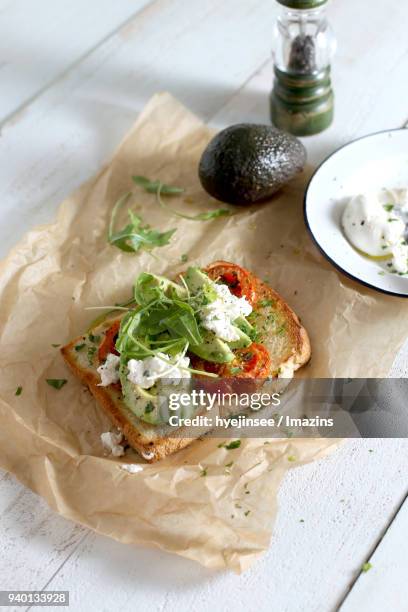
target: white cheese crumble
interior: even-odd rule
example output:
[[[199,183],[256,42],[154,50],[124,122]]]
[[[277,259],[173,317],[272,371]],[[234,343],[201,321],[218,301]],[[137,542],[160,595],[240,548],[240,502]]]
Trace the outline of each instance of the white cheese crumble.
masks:
[[[103,446],[109,453],[115,457],[119,457],[124,455],[124,447],[121,443],[123,440],[123,434],[120,432],[105,432],[101,434],[101,441]]]
[[[213,332],[219,338],[225,341],[234,341],[240,338],[239,334],[232,324],[236,319],[241,316],[247,317],[252,312],[252,308],[245,297],[239,298],[233,295],[227,286],[222,284],[212,283],[211,285],[217,294],[217,298],[212,302],[202,308],[200,315],[202,326],[206,329]]]
[[[135,464],[123,464],[120,466],[122,470],[126,471],[133,474],[138,472],[143,471],[143,467],[141,465]]]
[[[103,387],[108,386],[119,381],[119,367],[120,357],[111,353],[109,353],[106,360],[104,364],[98,367],[97,370],[98,374],[100,375],[101,381],[98,385]]]
[[[167,378],[171,384],[177,385],[182,378],[191,378],[191,373],[187,370],[180,369],[189,367],[190,360],[189,357],[178,356],[171,358],[166,354],[159,352],[156,356],[146,358],[142,360],[131,359],[128,363],[128,380],[137,385],[143,389],[148,389],[152,387],[159,378]],[[170,359],[175,362],[175,366],[170,363]]]

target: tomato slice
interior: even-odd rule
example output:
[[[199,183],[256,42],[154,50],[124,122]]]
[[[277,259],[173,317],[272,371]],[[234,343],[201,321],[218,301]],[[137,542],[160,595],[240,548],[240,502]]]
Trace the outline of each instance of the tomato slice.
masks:
[[[217,374],[221,378],[265,378],[269,375],[271,361],[269,353],[267,349],[264,345],[257,343],[252,343],[248,348],[239,349],[234,351],[235,358],[234,361],[228,364],[220,364],[207,361],[192,354],[190,354],[191,365],[194,369]]]
[[[98,350],[98,357],[100,362],[105,361],[109,353],[112,353],[116,355],[120,355],[119,354],[115,347],[116,340],[119,332],[120,326],[120,320],[114,322],[110,328],[109,327],[107,331],[104,339]]]
[[[206,268],[206,271],[209,277],[213,280],[219,279],[228,286],[231,292],[238,297],[245,297],[252,306],[257,302],[256,289],[256,284],[252,276],[249,272],[237,265],[228,262],[218,261]]]
[[[219,373],[220,376],[225,377],[246,378],[259,379],[266,378],[269,374],[271,361],[269,353],[267,349],[264,345],[257,343],[253,343],[248,347],[234,351],[235,357],[234,361],[230,364],[224,365]]]

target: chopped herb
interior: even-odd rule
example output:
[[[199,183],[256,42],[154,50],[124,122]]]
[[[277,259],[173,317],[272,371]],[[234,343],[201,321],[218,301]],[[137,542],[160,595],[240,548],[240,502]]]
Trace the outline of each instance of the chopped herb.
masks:
[[[52,344],[50,345],[54,348],[57,348],[61,346],[60,344]]]
[[[392,204],[386,204],[382,207],[388,212],[390,212],[394,209],[394,205]]]
[[[146,404],[145,409],[145,414],[151,413],[155,409],[154,404],[150,401]]]
[[[232,461],[229,462],[229,463],[224,466],[227,468],[228,468],[232,466],[234,462]]]
[[[395,222],[399,220],[395,218],[394,218],[388,218],[387,221],[390,222]]]
[[[240,504],[236,503],[235,502],[235,507],[238,509],[242,509],[242,506]]]
[[[276,333],[279,335],[281,335],[285,333],[286,329],[286,325],[284,324],[282,325],[278,328]]]
[[[251,491],[247,490],[246,489],[245,494],[250,494],[250,492]]]
[[[373,449],[369,449],[368,452],[372,453],[373,451],[374,453]]]
[[[379,271],[378,274],[379,275],[383,276],[384,274],[385,276],[385,272],[383,271]]]
[[[200,474],[201,477],[203,477],[207,476],[207,470],[206,468],[202,470]]]
[[[75,346],[75,351],[79,352],[80,351],[84,349],[86,345],[86,343],[83,343]]]
[[[299,521],[300,523],[304,523],[305,522],[304,519],[300,519]]]
[[[372,568],[372,564],[369,562],[367,562],[362,565],[361,570],[363,572],[367,572]]]
[[[22,386],[18,386],[15,392],[15,396],[20,396],[22,392],[23,388]]]
[[[261,307],[265,307],[272,306],[275,304],[275,300],[271,299],[263,299],[258,302]]]
[[[92,346],[88,348],[87,354],[88,360],[90,365],[92,365],[94,356],[97,351],[97,348]]]
[[[186,254],[182,254],[180,258],[181,260],[181,262],[186,263],[188,260],[188,255]]]
[[[241,440],[235,440],[226,445],[225,446],[226,449],[229,450],[235,449],[240,447],[241,445]]]
[[[219,443],[217,447],[219,448],[223,448],[225,444],[223,443]]]
[[[115,232],[114,228],[116,217],[120,208],[127,203],[132,194],[129,192],[120,198],[115,205],[112,211],[108,234],[108,240],[111,245],[116,247],[125,252],[138,252],[141,250],[149,251],[156,247],[161,247],[169,244],[170,240],[176,229],[172,229],[162,233],[156,230],[151,229],[149,225],[143,225],[141,217],[128,210],[130,221],[124,228]]]
[[[293,462],[295,462],[296,461],[296,457],[292,456],[294,455],[290,455],[287,457],[288,461]]]
[[[250,510],[248,510],[244,512],[244,515],[247,516],[250,514]]]
[[[382,245],[381,248],[383,250],[385,250],[387,247],[387,245]]]
[[[59,390],[67,383],[67,379],[46,379],[47,384],[52,387],[58,390]]]
[[[232,367],[230,371],[232,375],[235,375],[240,373],[241,371],[242,373],[242,368],[238,367]]]
[[[89,333],[89,339],[92,343],[99,344],[100,340],[101,340],[101,336],[99,335],[94,335],[91,333]]]

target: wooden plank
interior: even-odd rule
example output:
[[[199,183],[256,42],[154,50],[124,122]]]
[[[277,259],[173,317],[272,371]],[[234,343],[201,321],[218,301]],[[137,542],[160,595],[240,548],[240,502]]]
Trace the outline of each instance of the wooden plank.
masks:
[[[72,71],[56,83],[3,128],[0,139],[0,225],[7,228],[0,247],[0,256],[4,255],[18,238],[30,227],[51,219],[57,204],[82,182],[97,171],[135,120],[137,113],[153,93],[167,88],[205,119],[210,118],[239,88],[270,54],[270,33],[276,7],[260,0],[225,0],[222,4],[215,0],[193,3],[188,0],[162,0],[149,5],[128,27],[114,35]]]
[[[368,560],[373,567],[366,572],[362,571],[351,591],[340,608],[342,612],[363,612],[367,609],[371,612],[381,612],[385,610],[402,611],[408,609],[408,586],[407,582],[408,568],[407,546],[408,532],[408,503],[406,500],[373,555]]]
[[[8,224],[8,231],[15,236],[37,220],[49,218],[56,203],[99,166],[111,151],[147,97],[164,82],[192,108],[208,120],[223,106],[215,121],[245,120],[251,111],[255,121],[267,116],[267,97],[271,76],[270,67],[249,81],[235,98],[235,92],[257,67],[268,59],[271,11],[256,3],[230,2],[224,12],[212,3],[200,3],[196,21],[185,1],[162,4],[165,12],[149,9],[126,34],[125,50],[117,36],[29,107],[16,124],[7,126],[0,140],[0,194],[12,212],[17,201],[22,203],[22,228]],[[397,441],[351,442],[329,459],[292,472],[281,489],[281,508],[272,547],[266,556],[243,577],[211,575],[200,567],[162,553],[133,549],[94,535],[77,548],[49,584],[71,586],[76,603],[92,584],[88,599],[76,609],[93,609],[97,601],[105,609],[141,607],[140,602],[169,609],[188,607],[201,609],[243,606],[270,609],[271,602],[276,602],[276,610],[330,610],[340,599],[398,505],[405,485],[401,475],[406,464],[406,443]],[[335,4],[336,28],[349,43],[346,53],[340,50],[338,70],[344,76],[337,87],[339,110],[350,117],[336,122],[333,128],[318,138],[306,140],[312,159],[318,160],[332,147],[362,130],[387,122],[387,128],[405,119],[402,97],[392,101],[380,85],[391,74],[391,92],[398,92],[397,69],[404,70],[402,26],[405,9],[400,7],[391,14],[380,5],[374,12],[347,0]],[[262,20],[255,29],[256,37],[263,37],[259,44],[241,23],[235,36],[235,25],[246,18],[246,6],[251,13],[251,23]],[[357,17],[364,14],[371,39],[379,41],[368,50]],[[211,44],[203,45],[213,30],[211,25],[222,13],[222,21]],[[10,572],[24,581],[24,570],[11,557]],[[39,586],[47,584],[53,573],[47,569],[36,577]],[[367,112],[361,113],[360,102],[367,89],[371,97]],[[227,16],[236,10],[238,14],[229,27]],[[138,70],[128,63],[133,56],[138,58]],[[367,83],[360,77],[369,67]],[[253,61],[249,52],[252,46],[257,50]],[[163,19],[163,28],[157,28],[158,19]],[[42,540],[43,552],[49,550]],[[65,524],[59,535],[64,538]],[[376,59],[380,67],[374,72]]]
[[[0,482],[0,537],[2,552],[0,556],[0,564],[1,588],[6,590],[35,589],[43,586],[46,580],[53,576],[81,542],[88,532],[82,527],[66,520],[50,511],[46,503],[39,497],[18,483],[12,476],[4,474]]]
[[[75,610],[79,612],[95,609],[161,609],[171,612],[192,609],[196,611],[246,609],[264,611],[328,612],[334,610],[366,559],[367,552],[378,537],[401,501],[401,492],[406,485],[406,467],[408,459],[408,446],[405,441],[358,440],[348,442],[332,456],[288,473],[280,492],[280,511],[269,551],[242,576],[214,573],[191,562],[161,552],[122,546],[106,538],[92,535],[78,547],[49,585],[49,589],[69,589]]]
[[[93,49],[101,40],[121,26],[132,16],[145,6],[151,0],[103,0],[83,2],[82,0],[39,0],[35,2],[28,0],[14,0],[0,3],[0,90],[4,93],[0,98],[0,123],[49,85],[65,71]]]

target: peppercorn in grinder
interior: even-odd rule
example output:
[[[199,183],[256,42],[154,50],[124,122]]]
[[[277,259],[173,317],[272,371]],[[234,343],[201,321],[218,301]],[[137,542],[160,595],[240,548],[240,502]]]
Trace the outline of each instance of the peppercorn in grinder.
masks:
[[[274,70],[275,78],[270,100],[271,118],[274,125],[295,135],[304,136],[319,133],[328,127],[333,120],[334,100],[330,76],[330,63],[336,48],[336,41],[326,17],[327,0],[276,0],[281,6],[274,33]]]

